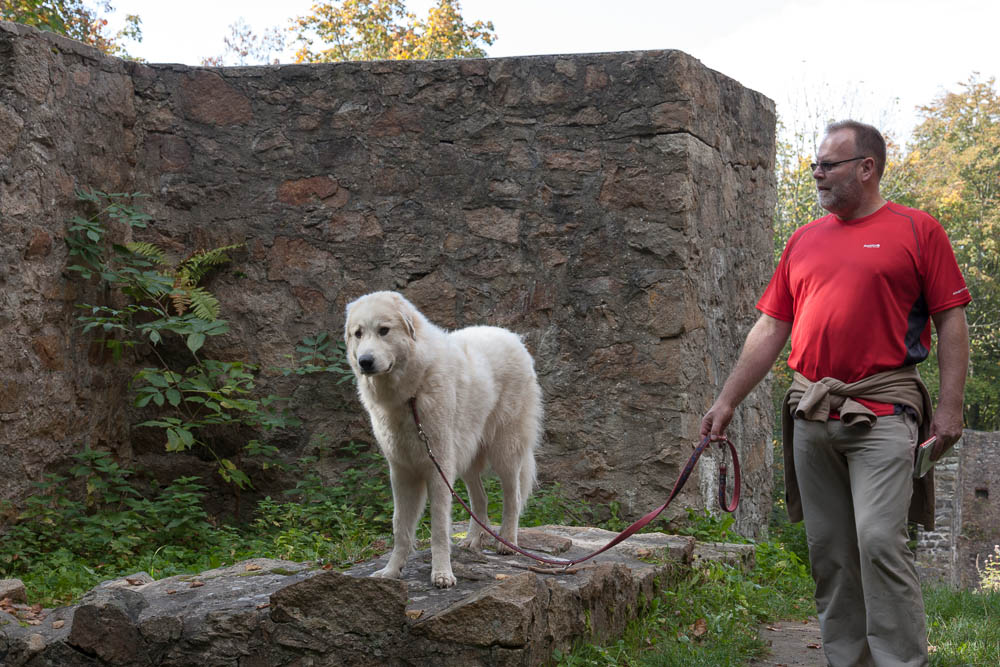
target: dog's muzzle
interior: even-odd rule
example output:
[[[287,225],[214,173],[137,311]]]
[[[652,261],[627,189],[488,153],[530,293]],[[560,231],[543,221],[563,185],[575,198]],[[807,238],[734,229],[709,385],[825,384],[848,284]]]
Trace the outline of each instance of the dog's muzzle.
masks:
[[[358,365],[363,374],[372,374],[377,371],[375,359],[374,355],[367,353],[358,357]]]

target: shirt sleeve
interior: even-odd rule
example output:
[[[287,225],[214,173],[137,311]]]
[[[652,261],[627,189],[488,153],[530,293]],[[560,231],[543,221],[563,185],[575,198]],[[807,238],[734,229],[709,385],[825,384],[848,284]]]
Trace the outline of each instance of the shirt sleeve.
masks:
[[[932,217],[928,216],[923,253],[922,269],[924,285],[924,292],[929,312],[933,314],[955,307],[967,305],[972,298],[956,260],[953,248],[942,225]]]
[[[786,244],[778,264],[763,294],[757,303],[756,308],[762,313],[783,321],[790,322],[794,320],[794,305],[789,280],[787,259],[789,254],[789,248],[795,235]]]

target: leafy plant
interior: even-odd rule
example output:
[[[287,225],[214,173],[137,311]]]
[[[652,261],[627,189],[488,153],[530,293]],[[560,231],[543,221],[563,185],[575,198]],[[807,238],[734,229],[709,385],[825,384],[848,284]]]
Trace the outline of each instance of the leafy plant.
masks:
[[[314,336],[308,336],[302,339],[295,349],[299,355],[297,359],[292,355],[285,356],[294,361],[295,365],[291,367],[282,367],[277,369],[286,376],[291,374],[304,375],[319,373],[331,373],[338,376],[337,385],[354,379],[353,373],[347,361],[346,347],[343,341],[339,340],[334,343],[325,331]]]
[[[66,239],[70,255],[80,261],[68,268],[85,280],[97,279],[111,294],[110,305],[79,305],[85,312],[78,317],[85,332],[97,332],[116,360],[141,345],[157,363],[137,371],[131,383],[136,408],[156,409],[156,416],[137,425],[162,429],[167,451],[178,452],[201,446],[217,460],[219,477],[241,489],[251,485],[251,479],[232,458],[218,455],[213,440],[222,428],[236,434],[242,426],[266,432],[299,423],[283,406],[285,400],[272,395],[258,397],[255,382],[257,366],[243,361],[224,361],[203,357],[202,350],[208,338],[228,333],[228,323],[220,318],[220,301],[200,284],[212,270],[230,261],[228,254],[243,244],[232,244],[210,249],[200,249],[178,259],[150,242],[113,241],[128,236],[131,230],[145,228],[151,217],[135,208],[142,194],[79,192],[77,197],[92,208],[92,216],[73,218]],[[252,439],[242,447],[245,454],[274,456],[277,449]]]
[[[976,565],[980,576],[980,582],[981,590],[1000,593],[1000,545],[994,545],[994,553],[989,555],[985,558],[983,568],[979,569],[978,556]]]

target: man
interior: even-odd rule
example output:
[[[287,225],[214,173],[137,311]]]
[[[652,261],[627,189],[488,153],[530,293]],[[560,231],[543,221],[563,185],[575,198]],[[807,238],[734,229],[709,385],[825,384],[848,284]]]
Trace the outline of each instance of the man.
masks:
[[[768,372],[791,334],[790,367],[797,372],[783,409],[786,491],[791,520],[805,520],[817,607],[827,660],[835,667],[927,665],[926,631],[922,596],[906,534],[907,510],[927,527],[933,526],[933,478],[913,479],[913,452],[919,437],[937,436],[932,459],[938,458],[961,437],[963,393],[969,353],[968,330],[964,309],[971,299],[942,226],[928,214],[884,200],[879,185],[885,163],[885,141],[875,128],[849,120],[828,125],[813,168],[820,205],[831,213],[798,229],[790,238],[770,282],[756,307],[763,313],[749,333],[736,365],[702,422],[701,435],[722,436],[736,407]],[[930,400],[914,366],[929,354],[931,319],[938,333],[940,392],[937,410],[931,415]]]

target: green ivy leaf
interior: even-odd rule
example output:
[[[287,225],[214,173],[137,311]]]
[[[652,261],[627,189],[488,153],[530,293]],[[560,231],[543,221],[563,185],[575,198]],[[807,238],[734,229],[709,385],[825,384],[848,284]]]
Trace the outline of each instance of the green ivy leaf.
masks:
[[[187,346],[192,353],[196,353],[203,346],[205,339],[205,335],[201,333],[192,333],[187,337],[186,342]]]

